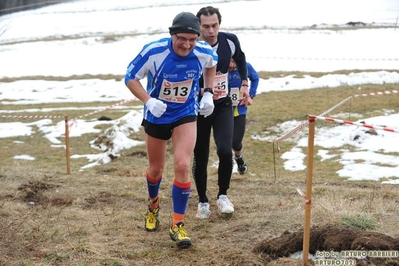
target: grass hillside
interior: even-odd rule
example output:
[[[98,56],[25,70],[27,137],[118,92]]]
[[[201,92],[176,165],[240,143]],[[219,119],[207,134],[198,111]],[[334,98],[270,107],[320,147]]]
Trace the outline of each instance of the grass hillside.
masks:
[[[309,114],[319,115],[351,95],[399,89],[397,84],[370,85],[348,86],[292,91],[275,91],[259,94],[250,108],[247,119],[247,129],[244,141],[244,153],[250,171],[245,175],[233,174],[229,196],[237,211],[230,217],[219,216],[215,199],[217,191],[216,168],[209,164],[208,194],[211,201],[211,217],[207,220],[196,220],[197,195],[194,184],[187,211],[186,229],[193,241],[192,249],[178,250],[169,237],[168,230],[171,219],[171,201],[170,192],[173,176],[172,150],[170,148],[164,177],[161,187],[161,226],[159,231],[150,233],[144,230],[144,217],[147,206],[147,195],[144,173],[147,163],[145,146],[138,146],[122,151],[120,157],[107,164],[80,171],[81,167],[88,164],[87,158],[71,159],[71,174],[66,173],[65,149],[53,147],[38,129],[30,136],[0,138],[0,265],[249,265],[302,265],[301,261],[285,258],[274,260],[267,259],[253,250],[258,243],[291,232],[302,230],[304,222],[304,203],[296,191],[298,187],[306,191],[306,170],[293,172],[284,169],[281,155],[296,144],[289,139],[280,143],[281,151],[277,151],[272,142],[255,140],[252,135],[277,135],[273,128],[280,123],[291,120],[306,121]],[[398,187],[369,181],[348,181],[335,173],[343,167],[335,160],[322,161],[316,156],[314,160],[313,186],[312,225],[349,225],[353,227],[382,233],[395,238],[399,238]],[[331,112],[328,116],[340,113],[358,114],[355,120],[384,114],[384,110],[399,111],[399,95],[393,94],[352,99]],[[88,144],[100,134],[85,134],[80,137],[70,137],[70,155],[99,153]],[[104,106],[102,102],[2,106],[2,110],[20,110],[36,108],[79,106]],[[124,115],[127,111],[111,109],[87,118],[91,119],[103,116],[116,119]],[[294,74],[300,79],[304,74],[318,76],[318,73],[262,73],[261,77],[266,79],[275,76]],[[62,113],[50,113],[46,115],[67,115],[74,118],[85,113],[81,110],[69,110]],[[27,154],[37,159],[32,161],[12,159],[14,155]],[[31,122],[37,120],[17,119],[2,119],[2,122]],[[144,140],[144,134],[141,130],[130,137],[136,140]],[[332,123],[317,120],[317,126],[337,126]],[[213,143],[209,162],[217,161]],[[99,130],[105,130],[110,125],[100,125]],[[133,101],[132,106],[141,104]]]

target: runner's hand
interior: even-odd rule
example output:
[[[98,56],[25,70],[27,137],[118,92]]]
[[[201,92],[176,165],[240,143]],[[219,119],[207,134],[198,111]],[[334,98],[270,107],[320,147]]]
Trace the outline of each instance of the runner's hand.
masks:
[[[205,118],[210,115],[211,115],[214,109],[213,95],[209,92],[205,92],[200,102],[200,107],[199,111],[200,115],[204,115]]]
[[[241,94],[240,105],[243,105],[247,107],[249,105],[250,105],[249,101],[251,100],[248,88],[248,86],[241,86],[240,90]]]
[[[158,118],[166,111],[167,105],[161,101],[157,99],[153,98],[150,98],[145,104],[148,109],[154,116]]]

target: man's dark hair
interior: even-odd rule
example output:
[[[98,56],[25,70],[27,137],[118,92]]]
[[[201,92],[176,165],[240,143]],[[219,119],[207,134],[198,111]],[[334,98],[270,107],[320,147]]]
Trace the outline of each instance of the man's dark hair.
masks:
[[[219,11],[219,9],[211,6],[206,6],[208,7],[204,7],[199,10],[196,15],[201,22],[201,15],[208,16],[210,16],[214,14],[217,14],[219,24],[221,24],[222,17]]]

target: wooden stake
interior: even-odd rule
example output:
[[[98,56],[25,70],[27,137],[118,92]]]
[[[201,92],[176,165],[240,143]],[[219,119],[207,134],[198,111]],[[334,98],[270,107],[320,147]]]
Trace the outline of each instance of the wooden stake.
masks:
[[[276,158],[275,151],[275,144],[276,143],[272,142],[273,148],[273,157],[274,171],[274,178],[276,182],[276,161],[275,156]]]
[[[307,186],[305,198],[305,219],[304,224],[303,247],[303,266],[307,266],[308,264],[309,245],[310,239],[310,218],[312,198],[312,178],[313,166],[314,146],[315,124],[315,116],[309,116],[309,125],[308,148],[308,159],[307,172],[308,174],[306,182]]]
[[[67,170],[67,174],[70,174],[70,155],[69,138],[69,131],[68,120],[68,116],[65,116],[65,140],[66,158]]]

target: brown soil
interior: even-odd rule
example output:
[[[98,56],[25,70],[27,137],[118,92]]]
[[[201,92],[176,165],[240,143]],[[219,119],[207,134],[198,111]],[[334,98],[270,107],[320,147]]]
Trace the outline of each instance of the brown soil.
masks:
[[[148,245],[148,236],[142,232],[143,219],[141,215],[133,216],[129,213],[130,224],[123,220],[121,209],[136,209],[145,202],[146,198],[124,194],[120,195],[109,190],[105,191],[101,188],[97,191],[83,194],[70,195],[54,192],[63,187],[66,181],[56,180],[61,176],[46,174],[42,181],[29,181],[18,186],[18,191],[16,195],[5,193],[0,196],[0,200],[13,199],[17,202],[23,201],[29,205],[35,220],[44,225],[54,219],[57,225],[30,229],[30,222],[29,217],[22,217],[22,222],[14,221],[7,223],[3,221],[3,231],[0,235],[0,254],[2,245],[7,248],[3,253],[15,257],[20,252],[25,255],[30,252],[34,253],[37,259],[45,261],[58,260],[51,257],[59,254],[50,252],[48,247],[55,243],[63,243],[57,237],[45,239],[43,235],[62,227],[64,220],[57,214],[55,218],[45,211],[44,218],[40,216],[40,211],[48,210],[52,207],[59,207],[66,212],[67,207],[79,206],[87,215],[75,219],[84,219],[86,223],[90,225],[97,221],[101,221],[96,229],[107,237],[113,234],[121,241],[122,237],[119,233],[129,232],[128,238],[134,239],[133,243],[138,243],[134,248],[138,250],[137,265],[148,265],[147,260],[154,260],[153,265],[170,265],[166,261],[174,256],[174,244],[166,234],[157,234],[155,240],[151,240]],[[303,232],[299,224],[296,232],[285,231],[277,238],[275,233],[269,235],[271,219],[257,225],[252,222],[243,222],[235,216],[231,217],[214,216],[205,223],[197,221],[197,225],[191,227],[191,232],[196,235],[194,247],[186,253],[191,255],[191,265],[235,265],[302,266],[302,260],[289,256],[303,251]],[[327,224],[327,225],[311,227],[310,234],[309,253],[317,258],[309,257],[309,265],[355,265],[359,266],[368,265],[395,265],[399,266],[399,239],[396,233],[393,237],[377,232],[372,232],[350,227]],[[317,264],[317,259],[338,259],[334,256],[320,256],[326,253],[341,255],[341,251],[366,252],[368,256],[347,256],[342,259],[354,260],[356,264]],[[101,231],[101,224],[108,226],[106,218],[112,216],[108,214],[102,216],[98,209],[102,209],[105,213],[110,205],[122,221],[116,231],[114,227],[108,230]],[[236,246],[244,236],[249,238],[247,242],[243,242],[242,248],[238,252],[234,249],[217,253],[217,249],[212,250],[217,245],[211,240],[228,241]],[[20,231],[25,232],[33,232],[27,236],[31,239],[40,239],[21,247],[23,239],[15,240]],[[389,251],[397,256],[389,256],[385,258],[380,258],[369,256],[369,251]],[[85,232],[92,233],[90,227],[79,227],[78,222],[74,223],[71,219],[67,224],[70,228],[77,227],[79,232]],[[158,252],[156,260],[143,255],[154,249]],[[0,256],[0,265],[17,265],[15,264],[4,264],[9,258]],[[87,241],[88,237],[83,234],[82,238],[72,238],[75,242],[82,241]],[[259,237],[248,237],[252,234],[250,230],[261,232]],[[169,197],[164,197],[164,206],[171,205]],[[135,254],[130,251],[133,247],[129,246],[123,251],[129,254]],[[282,208],[288,201],[279,201],[277,205]],[[71,192],[76,189],[73,183],[68,183]],[[208,249],[213,251],[206,256],[201,253]],[[246,179],[235,178],[235,182],[242,182]],[[196,202],[192,201],[191,209],[195,209]],[[218,258],[222,254],[229,254],[223,259]],[[230,235],[234,235],[238,241],[231,240]],[[84,188],[86,184],[82,181],[78,184]],[[394,218],[390,218],[389,223],[395,224]],[[88,178],[87,184],[92,185],[93,181]],[[78,204],[73,202],[79,200],[78,196],[83,197]],[[259,187],[259,183],[253,182],[254,187]],[[161,243],[161,249],[153,248]],[[396,190],[392,197],[397,198]],[[333,187],[342,186],[340,182]],[[3,207],[4,216],[8,214]],[[242,205],[249,204],[241,200]],[[217,237],[209,237],[210,233]],[[251,203],[253,198],[247,198]],[[138,208],[138,213],[144,211]],[[276,227],[282,228],[282,223]],[[254,225],[256,229],[249,229]],[[93,209],[96,214],[90,213]],[[66,251],[60,249],[59,253]],[[330,189],[333,183],[329,183]],[[391,194],[383,194],[387,197]],[[99,240],[103,235],[99,234]],[[94,221],[89,219],[95,217]]]
[[[335,258],[334,256],[322,257],[319,255],[328,253],[341,254],[342,251],[359,251],[358,256],[351,256],[356,253],[342,253],[346,257],[339,257],[342,259],[357,259],[357,265],[399,265],[399,257],[397,256],[399,248],[399,239],[395,239],[389,236],[380,233],[374,232],[363,231],[359,229],[349,227],[330,225],[311,228],[310,232],[309,253],[315,255],[317,259]],[[255,246],[254,252],[259,253],[268,261],[278,260],[285,257],[289,257],[290,255],[303,250],[303,230],[295,233],[285,232],[279,237],[263,241]],[[370,256],[372,251],[392,251],[397,255],[389,258],[378,258]],[[368,254],[365,258],[360,251],[364,251]]]

